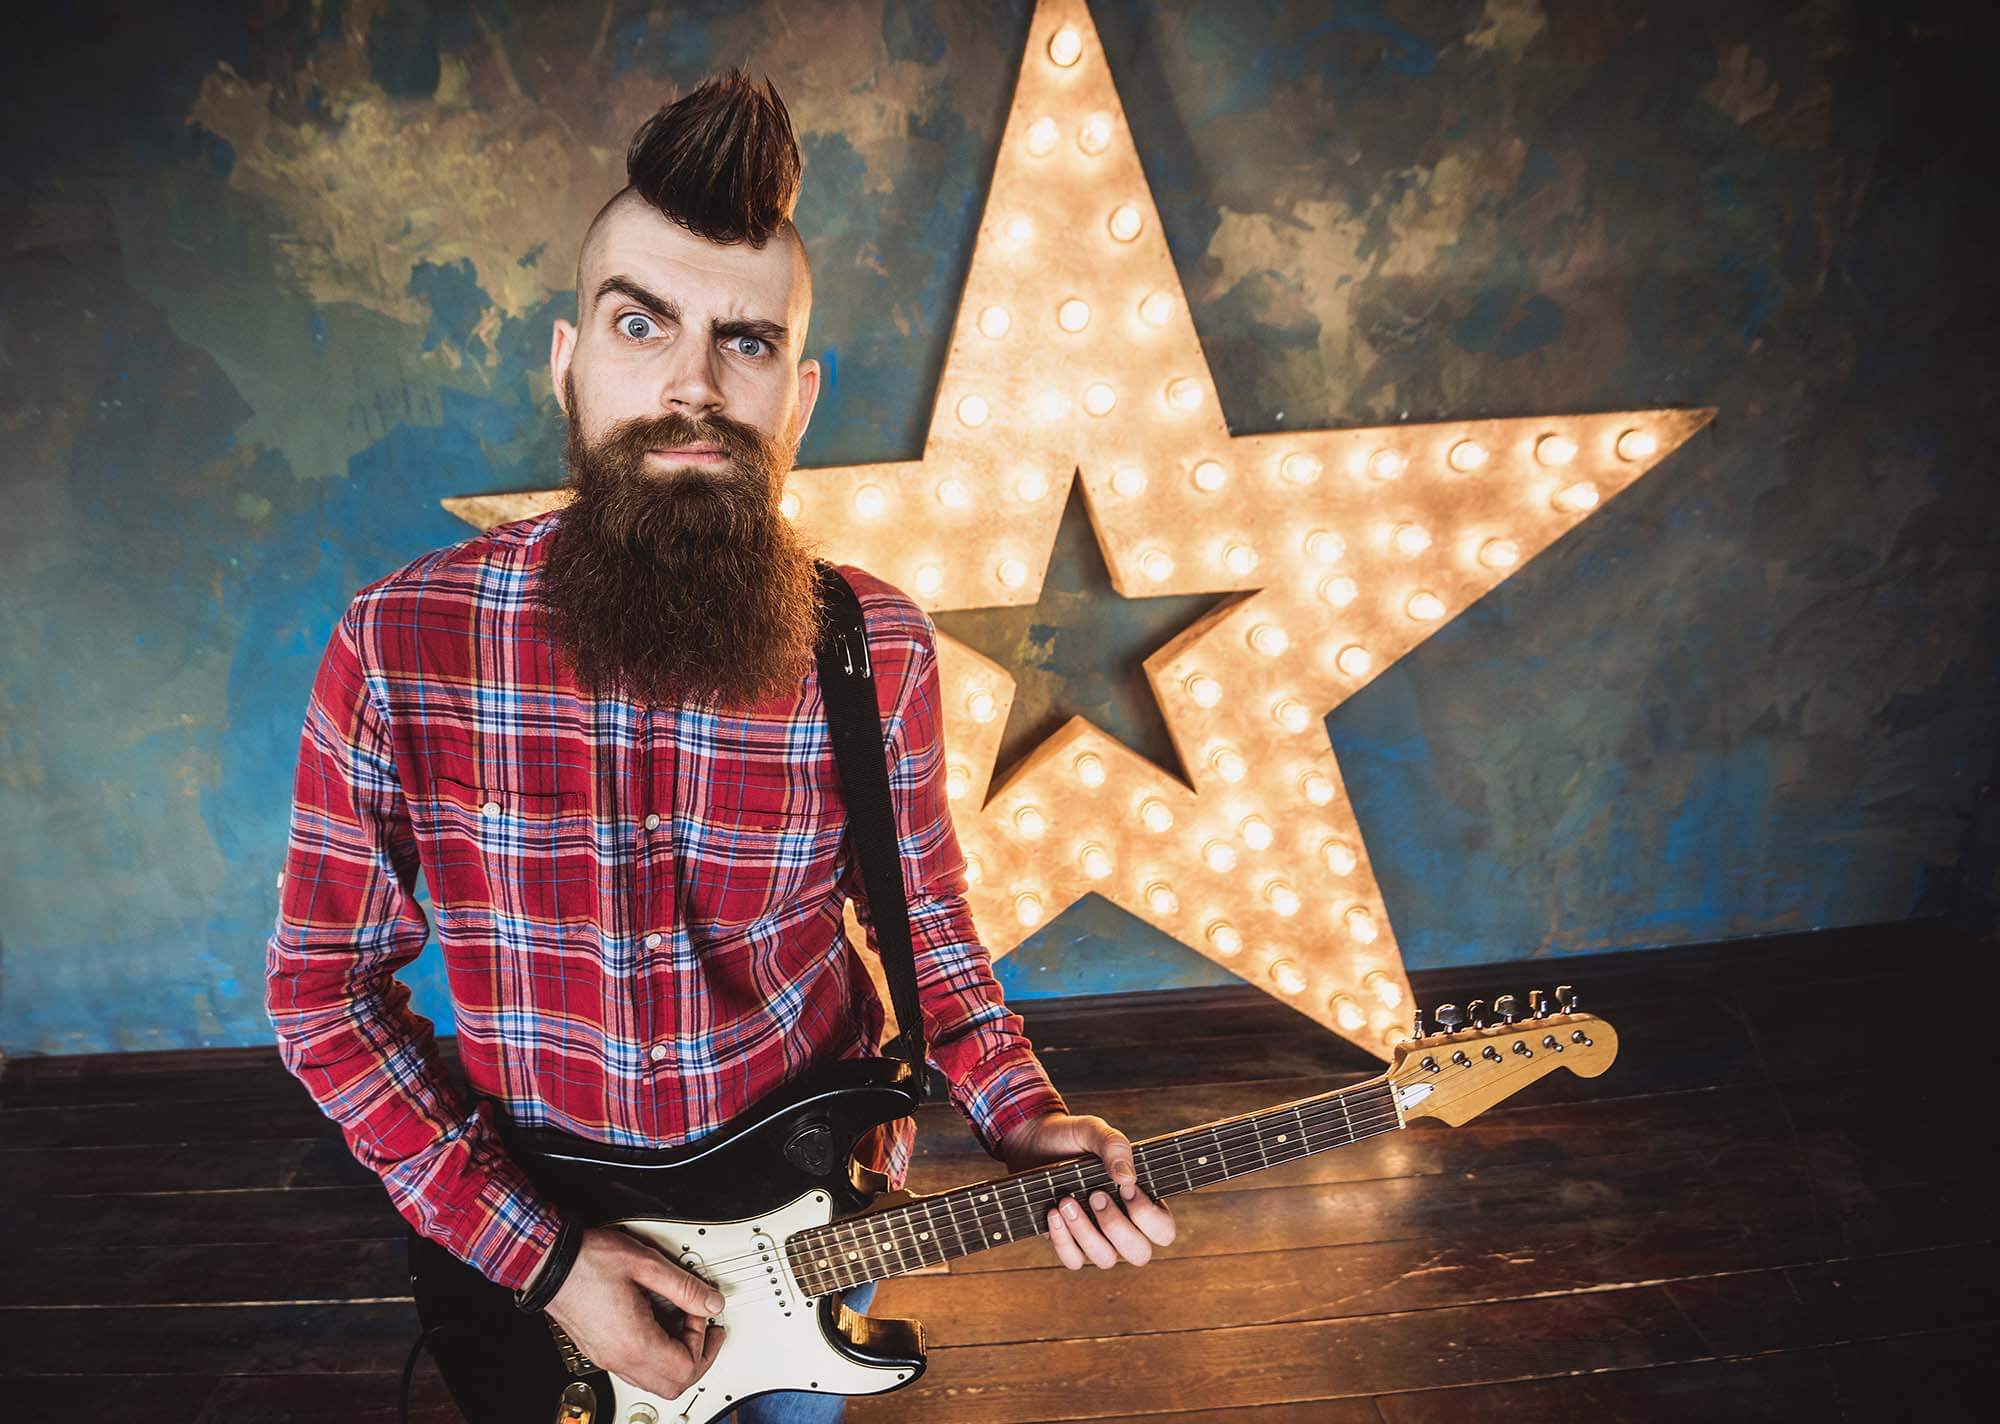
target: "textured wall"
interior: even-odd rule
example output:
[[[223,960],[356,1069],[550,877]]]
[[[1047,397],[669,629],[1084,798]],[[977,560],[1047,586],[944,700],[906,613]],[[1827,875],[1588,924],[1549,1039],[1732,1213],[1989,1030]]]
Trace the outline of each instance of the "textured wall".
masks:
[[[1605,0],[1247,5],[1099,2],[1094,10],[1235,431],[1699,403],[1721,408],[1717,424],[1329,719],[1391,913],[1412,966],[1680,942],[1993,906],[1993,856],[1970,886],[1955,881],[2000,721],[1987,270],[1996,163],[1979,143],[1989,50],[1952,5]],[[835,465],[918,453],[1030,6],[873,0],[807,4],[79,3],[48,8],[0,61],[7,147],[0,197],[0,1044],[9,1054],[266,1042],[260,975],[305,692],[331,622],[359,585],[468,531],[437,508],[442,495],[554,485],[561,437],[544,370],[549,321],[568,310],[574,243],[641,115],[720,64],[769,71],[793,105],[808,163],[799,219],[818,273],[812,343],[830,377],[801,462]],[[1173,757],[1136,663],[1210,602],[1114,596],[1075,505],[1040,607],[937,620],[1022,676],[1010,753],[1077,711],[1170,766]],[[1001,965],[1017,995],[1221,982],[1220,971],[1094,899],[1076,907]],[[412,972],[421,1008],[449,1022],[431,955]]]

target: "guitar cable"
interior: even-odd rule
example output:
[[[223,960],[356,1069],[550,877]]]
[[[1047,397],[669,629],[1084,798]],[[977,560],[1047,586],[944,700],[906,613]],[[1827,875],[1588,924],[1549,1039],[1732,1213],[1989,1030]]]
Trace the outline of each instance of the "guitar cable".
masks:
[[[418,1357],[428,1343],[432,1335],[445,1331],[470,1328],[464,1321],[442,1321],[424,1328],[414,1343],[405,1364],[401,1379],[398,1416],[399,1424],[409,1424],[409,1397],[414,1370]]]

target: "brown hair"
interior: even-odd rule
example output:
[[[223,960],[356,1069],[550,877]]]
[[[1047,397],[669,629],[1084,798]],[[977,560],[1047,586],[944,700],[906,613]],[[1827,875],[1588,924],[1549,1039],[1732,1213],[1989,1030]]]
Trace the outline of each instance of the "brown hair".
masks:
[[[631,137],[626,163],[629,186],[655,208],[694,233],[720,244],[747,242],[758,250],[781,228],[788,229],[800,188],[801,158],[786,106],[767,77],[760,88],[739,68],[711,78],[648,118]]]

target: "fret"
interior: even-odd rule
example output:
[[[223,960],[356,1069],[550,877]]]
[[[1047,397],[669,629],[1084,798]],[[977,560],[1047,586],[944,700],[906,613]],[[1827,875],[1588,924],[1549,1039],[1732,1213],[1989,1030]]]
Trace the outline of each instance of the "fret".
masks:
[[[1335,1100],[1340,1106],[1345,1127],[1347,1142],[1351,1143],[1357,1140],[1351,1117],[1347,1105],[1345,1092],[1335,1094]]]
[[[933,1199],[926,1198],[919,1203],[923,1209],[925,1220],[925,1233],[932,1249],[937,1253],[935,1261],[926,1264],[941,1264],[948,1258],[939,1236],[933,1209]]]
[[[1311,1154],[1314,1150],[1311,1144],[1310,1135],[1300,1106],[1294,1105],[1291,1109],[1291,1114],[1297,1129],[1299,1148],[1298,1156],[1302,1157]]]
[[[1176,1134],[1171,1140],[1175,1150],[1183,1181],[1185,1190],[1192,1191],[1196,1185],[1189,1170],[1183,1140],[1184,1134]]]
[[[1029,1196],[1026,1182],[1015,1178],[1014,1185],[1021,1197],[1022,1212],[1026,1222],[1027,1234],[1032,1235],[1040,1234],[1041,1224],[1038,1219],[1033,1200]]]
[[[1263,1137],[1264,1133],[1263,1119],[1254,1116],[1251,1120],[1252,1126],[1252,1139],[1257,1148],[1262,1167],[1267,1168],[1271,1165],[1269,1157],[1265,1150]]]

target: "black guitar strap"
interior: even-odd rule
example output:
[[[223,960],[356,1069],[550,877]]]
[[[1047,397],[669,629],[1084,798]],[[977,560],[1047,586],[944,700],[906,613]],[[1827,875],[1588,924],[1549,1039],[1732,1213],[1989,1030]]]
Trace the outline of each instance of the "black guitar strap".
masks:
[[[900,1032],[884,1051],[911,1064],[919,1101],[928,1086],[927,1052],[917,992],[906,895],[886,762],[886,751],[861,605],[851,586],[831,563],[816,559],[824,618],[816,655],[830,736],[849,817],[849,827]]]

